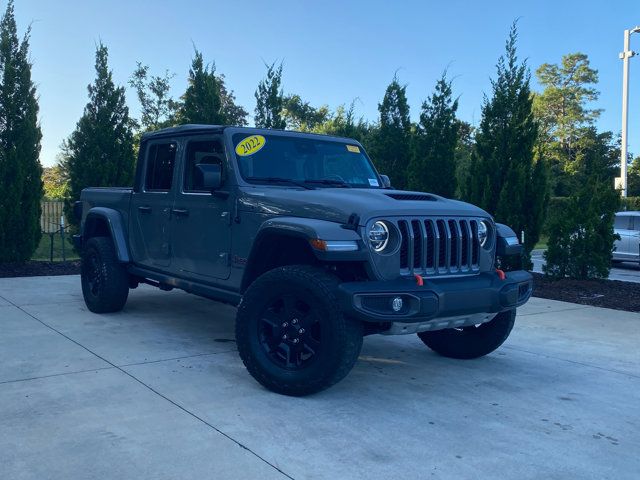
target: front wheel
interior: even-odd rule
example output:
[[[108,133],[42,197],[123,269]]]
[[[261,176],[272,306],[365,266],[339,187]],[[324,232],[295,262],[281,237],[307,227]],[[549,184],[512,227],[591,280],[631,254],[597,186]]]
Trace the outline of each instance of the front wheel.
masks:
[[[419,337],[430,349],[443,356],[458,359],[473,359],[489,354],[501,346],[508,337],[515,323],[516,309],[498,313],[490,322],[474,326],[417,333]]]
[[[262,275],[247,290],[238,309],[236,321],[236,340],[239,353],[248,371],[257,381],[270,390],[284,395],[301,396],[311,394],[327,388],[344,378],[356,362],[361,349],[363,336],[361,323],[342,315],[336,295],[338,279],[321,268],[303,265],[294,265],[276,268]]]

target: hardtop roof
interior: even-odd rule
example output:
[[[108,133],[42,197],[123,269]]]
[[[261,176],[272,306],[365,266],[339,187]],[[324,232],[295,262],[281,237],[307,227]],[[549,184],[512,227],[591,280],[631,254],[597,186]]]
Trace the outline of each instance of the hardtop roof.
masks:
[[[220,133],[226,129],[230,128],[242,131],[248,131],[265,134],[289,134],[304,137],[322,137],[322,139],[343,141],[347,140],[353,143],[360,144],[357,140],[347,137],[340,136],[290,130],[272,129],[251,127],[224,125],[192,124],[186,124],[177,126],[165,128],[150,132],[143,133],[141,140],[146,140],[163,137],[204,133]]]

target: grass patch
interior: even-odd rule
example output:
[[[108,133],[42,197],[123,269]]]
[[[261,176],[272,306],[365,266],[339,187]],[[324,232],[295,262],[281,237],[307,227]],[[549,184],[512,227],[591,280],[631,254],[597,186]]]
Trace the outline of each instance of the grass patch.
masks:
[[[43,234],[38,247],[32,256],[32,260],[45,261],[51,261],[51,236],[48,234]],[[53,236],[53,261],[63,261],[63,242],[60,234],[58,233]],[[65,242],[64,247],[66,260],[76,260],[80,258],[75,251],[71,242],[70,243],[71,235],[65,233]]]
[[[547,250],[548,236],[544,235],[541,235],[537,243],[534,247],[534,249],[540,249]]]

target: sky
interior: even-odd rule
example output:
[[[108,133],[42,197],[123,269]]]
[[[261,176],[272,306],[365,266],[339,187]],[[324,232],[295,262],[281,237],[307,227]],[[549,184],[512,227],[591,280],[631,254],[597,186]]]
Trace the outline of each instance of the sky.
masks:
[[[54,164],[63,140],[73,131],[87,101],[87,85],[93,81],[96,42],[102,41],[109,49],[109,60],[116,83],[127,86],[127,100],[134,118],[139,115],[139,104],[127,82],[138,60],[150,66],[151,73],[160,74],[167,70],[175,74],[171,93],[178,98],[184,91],[195,44],[208,62],[215,62],[217,72],[224,74],[238,101],[253,115],[255,87],[265,74],[265,62],[284,61],[283,85],[285,93],[296,93],[316,107],[325,104],[332,108],[355,101],[357,114],[373,121],[378,117],[377,106],[395,73],[406,86],[413,121],[418,119],[420,107],[445,69],[453,80],[454,95],[459,96],[458,117],[475,125],[480,123],[483,96],[490,93],[496,65],[512,22],[518,18],[518,54],[534,71],[541,63],[557,63],[565,53],[582,52],[589,56],[592,67],[598,69],[600,97],[594,106],[603,109],[598,128],[619,133],[621,126],[622,61],[617,57],[623,46],[623,30],[640,24],[640,0],[597,1],[593,0],[465,1],[384,1],[372,0],[274,1],[135,0],[16,0],[15,10],[20,34],[31,24],[32,75],[40,98],[40,116],[43,134],[41,160],[46,167]],[[640,56],[631,59],[629,138],[630,151],[640,154]],[[640,33],[631,37],[631,48],[640,51]],[[539,90],[533,74],[532,88]]]

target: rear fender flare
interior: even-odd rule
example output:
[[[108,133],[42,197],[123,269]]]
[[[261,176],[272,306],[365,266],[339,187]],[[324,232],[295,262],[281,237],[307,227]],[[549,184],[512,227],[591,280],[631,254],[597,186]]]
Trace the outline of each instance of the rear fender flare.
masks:
[[[108,231],[113,242],[118,260],[123,263],[129,263],[130,259],[123,219],[121,214],[116,210],[104,207],[92,207],[89,211],[82,225],[82,233],[83,243],[93,236],[97,236],[97,232],[100,224],[106,224]]]

